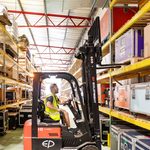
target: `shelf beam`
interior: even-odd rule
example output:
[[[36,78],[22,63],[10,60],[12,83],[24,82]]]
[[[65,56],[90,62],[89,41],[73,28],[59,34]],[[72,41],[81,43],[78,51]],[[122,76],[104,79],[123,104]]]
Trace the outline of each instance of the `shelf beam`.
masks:
[[[10,56],[7,55],[6,52],[3,51],[2,49],[0,49],[0,54],[1,54],[6,57],[5,58],[6,58],[14,64],[19,67],[19,69],[30,76],[31,75],[32,76],[32,74],[26,70],[22,68],[22,66],[18,64],[15,60],[13,60]],[[31,64],[33,70],[34,67],[32,66],[32,64]],[[36,70],[36,69],[34,71]],[[31,62],[30,62],[31,63]]]
[[[127,113],[115,110],[110,110],[110,108],[102,107],[100,105],[99,110],[99,111],[106,114],[116,118],[132,124],[148,130],[150,130],[150,121],[143,119],[139,118],[135,118],[134,116]]]
[[[0,23],[0,28],[4,33],[7,38],[6,39],[8,38],[9,39],[9,43],[10,41],[17,49],[18,47],[16,43],[13,39],[9,32],[7,31],[2,23]]]
[[[112,0],[112,1],[109,6],[110,8],[111,9],[112,9],[114,5],[119,1],[117,0]]]
[[[106,74],[102,75],[98,77],[98,81],[104,80],[110,77],[112,77],[124,75],[128,75],[130,73],[135,73],[140,71],[141,72],[146,70],[144,69],[150,69],[150,58],[146,58],[148,59],[145,59],[141,61],[131,65],[127,66],[125,66],[117,70],[110,72],[109,72]]]
[[[9,108],[13,106],[17,106],[25,103],[25,102],[32,101],[30,100],[24,100],[22,101],[10,104],[4,105],[5,106],[0,106],[0,110],[3,110]]]
[[[11,79],[7,77],[1,76],[0,74],[0,80],[5,80],[5,82],[6,84],[19,85],[23,87],[30,88],[31,88],[33,87],[27,84],[25,84],[21,82],[17,81],[13,79]]]
[[[139,2],[139,0],[112,0],[109,6],[111,10],[116,4],[138,4]]]

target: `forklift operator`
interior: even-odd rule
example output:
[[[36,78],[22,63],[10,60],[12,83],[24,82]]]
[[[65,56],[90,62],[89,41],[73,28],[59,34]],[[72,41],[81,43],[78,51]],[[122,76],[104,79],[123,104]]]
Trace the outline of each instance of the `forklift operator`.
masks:
[[[54,83],[50,85],[50,89],[51,93],[49,96],[48,95],[44,101],[45,107],[45,111],[44,113],[49,116],[52,120],[56,121],[60,121],[60,116],[62,115],[65,122],[68,128],[70,127],[70,123],[69,116],[68,112],[67,112],[64,110],[59,108],[59,104],[61,104],[59,99],[58,98],[56,94],[58,93],[58,86]]]

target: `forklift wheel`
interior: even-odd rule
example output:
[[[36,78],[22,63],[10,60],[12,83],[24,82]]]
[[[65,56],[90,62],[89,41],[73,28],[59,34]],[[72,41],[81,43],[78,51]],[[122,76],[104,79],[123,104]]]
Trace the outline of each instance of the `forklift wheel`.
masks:
[[[93,145],[90,145],[86,146],[80,150],[97,150],[99,149],[95,146]]]

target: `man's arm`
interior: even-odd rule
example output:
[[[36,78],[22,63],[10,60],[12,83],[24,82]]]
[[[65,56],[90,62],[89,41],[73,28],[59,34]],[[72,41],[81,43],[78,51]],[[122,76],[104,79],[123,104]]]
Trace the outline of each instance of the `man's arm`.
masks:
[[[46,99],[47,100],[47,104],[46,102],[47,107],[49,107],[51,109],[58,111],[62,110],[53,106],[53,97],[51,96]]]
[[[51,109],[55,110],[59,112],[61,110],[58,108],[54,107],[52,103],[48,101],[47,103],[47,107],[49,107]]]

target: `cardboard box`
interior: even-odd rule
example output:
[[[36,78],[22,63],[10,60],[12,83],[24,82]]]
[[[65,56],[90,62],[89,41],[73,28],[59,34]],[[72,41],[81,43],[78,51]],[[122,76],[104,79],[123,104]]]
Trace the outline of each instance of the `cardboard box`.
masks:
[[[144,56],[145,58],[150,57],[150,25],[147,25],[144,29]]]
[[[115,87],[114,95],[115,99],[115,107],[117,108],[121,108],[129,110],[130,109],[130,105],[131,93],[130,85],[126,85],[120,86],[119,85]]]
[[[139,57],[143,57],[144,46],[144,42],[143,29],[131,29],[125,33],[121,36],[115,41],[115,62],[117,63],[129,61],[132,59],[130,58]]]

